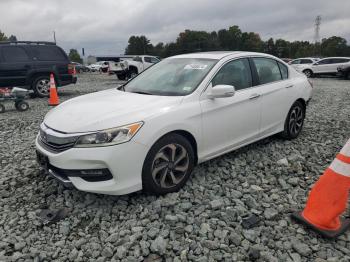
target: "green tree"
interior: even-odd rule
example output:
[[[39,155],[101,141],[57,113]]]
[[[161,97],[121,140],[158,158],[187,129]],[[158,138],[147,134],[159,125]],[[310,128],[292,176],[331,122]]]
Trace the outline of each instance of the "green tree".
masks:
[[[321,54],[324,56],[343,56],[347,55],[347,42],[344,38],[336,36],[333,36],[329,38],[322,39],[321,46]]]
[[[80,55],[76,49],[70,49],[69,55],[69,59],[73,62],[81,63],[83,62],[80,56]]]
[[[260,37],[259,34],[252,32],[243,32],[242,35],[241,50],[244,51],[262,52],[263,50],[263,42]]]
[[[0,41],[7,41],[8,39],[6,35],[4,33],[0,31]]]
[[[130,55],[136,55],[147,54],[151,53],[153,49],[153,45],[151,44],[149,39],[146,38],[148,37],[142,36],[131,36],[129,39],[127,49],[126,47],[125,54]]]
[[[13,42],[17,41],[17,37],[13,35],[12,35],[7,39],[12,42]]]

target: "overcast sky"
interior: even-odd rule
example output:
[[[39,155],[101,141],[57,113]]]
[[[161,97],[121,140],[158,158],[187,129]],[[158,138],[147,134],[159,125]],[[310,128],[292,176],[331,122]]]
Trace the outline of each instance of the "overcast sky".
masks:
[[[124,52],[129,36],[145,34],[153,43],[174,41],[180,31],[187,29],[211,31],[229,27],[231,25],[238,25],[244,31],[258,32],[264,41],[270,37],[291,40],[306,40],[313,41],[314,35],[314,20],[317,15],[322,15],[322,21],[320,33],[321,38],[336,35],[344,37],[350,42],[350,0],[188,0],[28,0],[0,0],[0,30],[8,35],[15,34],[19,40],[40,40],[53,41],[53,30],[55,30],[58,44],[65,49],[76,48],[80,51],[84,46],[87,54],[120,54]]]

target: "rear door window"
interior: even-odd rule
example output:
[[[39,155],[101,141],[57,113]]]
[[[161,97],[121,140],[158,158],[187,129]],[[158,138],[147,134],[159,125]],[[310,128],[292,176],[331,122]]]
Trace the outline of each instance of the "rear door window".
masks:
[[[27,53],[23,47],[15,46],[4,46],[6,47],[2,47],[2,51],[4,60],[7,62],[25,62],[30,61],[30,58]]]
[[[36,60],[41,61],[66,61],[67,59],[66,55],[65,54],[61,49],[56,46],[47,46],[41,45],[43,46],[30,46],[31,51]]]
[[[292,64],[300,64],[301,62],[301,60],[299,59],[297,60],[295,60],[290,63]]]
[[[335,63],[344,63],[349,62],[349,59],[341,58],[336,58],[332,59],[332,61],[333,65]]]
[[[282,76],[278,65],[276,60],[268,58],[253,58],[253,61],[257,70],[258,75],[260,84],[265,84],[273,82],[282,80]]]
[[[327,64],[331,64],[332,63],[332,59],[324,59],[322,60],[317,62],[317,64],[323,65]]]

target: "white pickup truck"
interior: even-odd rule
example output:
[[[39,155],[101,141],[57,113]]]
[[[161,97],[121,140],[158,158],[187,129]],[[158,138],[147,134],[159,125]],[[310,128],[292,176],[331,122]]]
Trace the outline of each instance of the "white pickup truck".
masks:
[[[161,60],[160,59],[154,56],[150,56],[142,55],[140,56],[136,56],[131,59],[126,59],[128,58],[123,59],[122,58],[120,62],[117,62],[109,61],[109,72],[111,73],[115,73],[117,76],[119,80],[124,80],[132,78],[154,64],[159,62]]]

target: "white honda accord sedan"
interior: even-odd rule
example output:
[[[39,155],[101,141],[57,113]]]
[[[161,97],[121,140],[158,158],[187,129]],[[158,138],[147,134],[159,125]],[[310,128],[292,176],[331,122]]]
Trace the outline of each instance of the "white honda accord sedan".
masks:
[[[195,165],[277,133],[281,133],[286,139],[296,138],[302,130],[307,103],[311,98],[312,87],[305,76],[299,73],[279,59],[268,54],[244,52],[209,52],[180,55],[164,59],[122,86],[117,88],[81,96],[64,102],[48,113],[40,127],[36,142],[38,161],[50,175],[83,191],[116,195],[131,193],[142,189],[153,194],[162,194],[177,191],[186,183]]]

